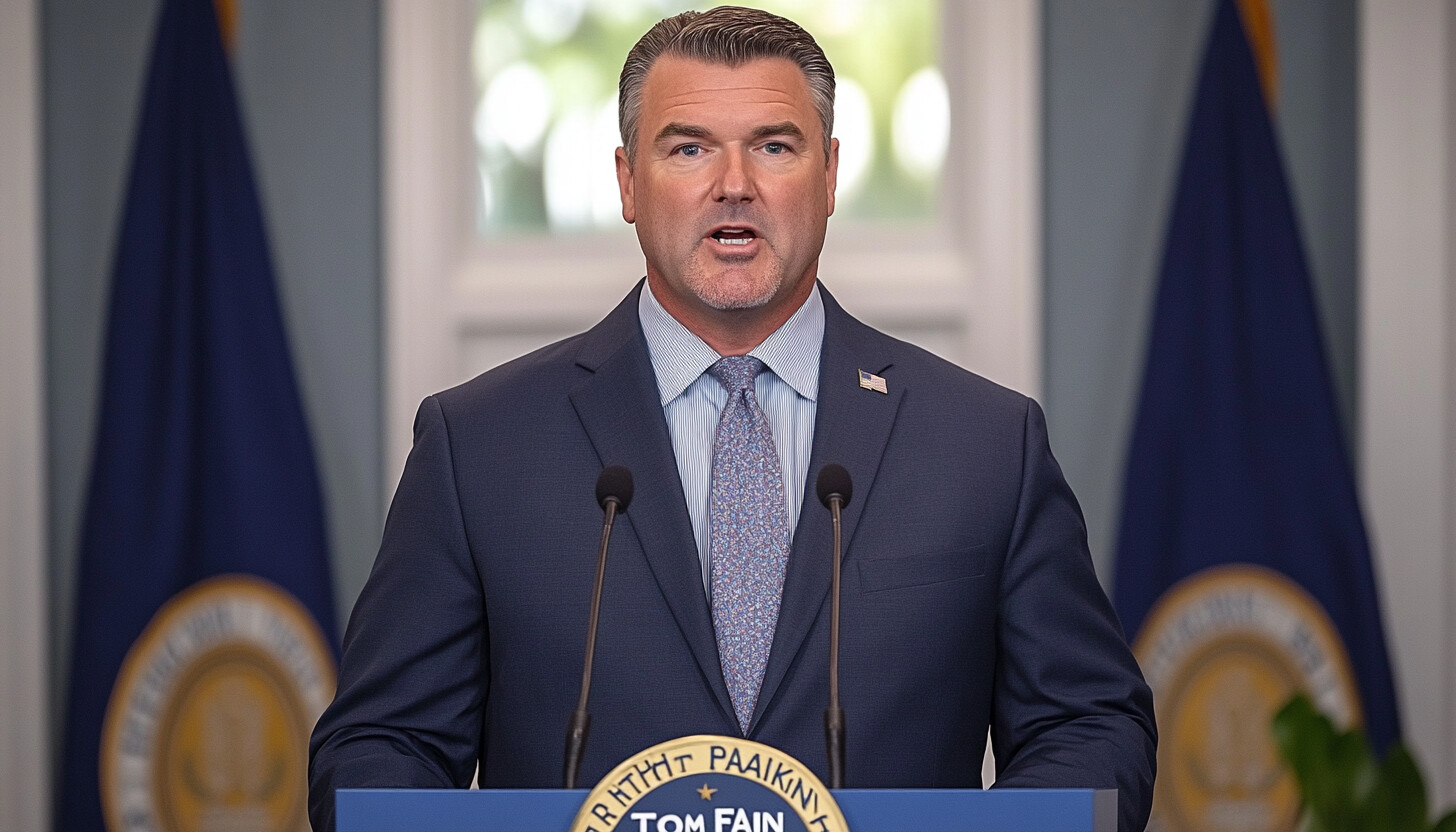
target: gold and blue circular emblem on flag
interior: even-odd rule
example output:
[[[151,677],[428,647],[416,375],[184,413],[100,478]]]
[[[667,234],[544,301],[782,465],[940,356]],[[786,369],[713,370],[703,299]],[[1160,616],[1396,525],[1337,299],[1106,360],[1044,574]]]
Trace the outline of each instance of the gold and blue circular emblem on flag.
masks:
[[[1245,564],[1234,564],[1207,569],[1177,583],[1157,601],[1133,647],[1154,695],[1159,732],[1158,771],[1150,830],[1170,832],[1210,832],[1234,829],[1250,832],[1294,832],[1300,805],[1296,784],[1283,766],[1270,734],[1273,715],[1297,691],[1303,691],[1337,723],[1346,726],[1361,722],[1359,694],[1344,645],[1323,607],[1296,583],[1271,569]]]
[[[201,581],[174,597],[160,609],[127,654],[107,706],[99,755],[103,815],[110,831],[203,832],[207,830],[307,830],[306,803],[307,742],[314,723],[332,698],[336,683],[332,654],[313,616],[295,598],[271,583],[245,575],[227,575]]]
[[[806,766],[779,750],[748,740],[712,735],[696,735],[668,741],[639,752],[608,773],[588,795],[572,825],[571,832],[835,832],[847,832],[845,821],[829,790]]]

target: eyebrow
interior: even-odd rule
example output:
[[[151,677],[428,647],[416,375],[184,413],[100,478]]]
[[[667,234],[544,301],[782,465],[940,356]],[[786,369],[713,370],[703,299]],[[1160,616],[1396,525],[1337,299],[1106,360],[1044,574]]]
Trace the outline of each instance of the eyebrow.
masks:
[[[654,139],[654,143],[673,137],[704,138],[711,136],[711,131],[702,126],[679,122],[672,122],[662,128]],[[754,129],[751,134],[753,139],[760,139],[772,136],[790,136],[802,141],[807,139],[802,130],[794,122],[787,121],[774,124],[764,125]]]
[[[789,136],[801,140],[806,140],[805,134],[795,123],[786,121],[779,123],[762,126],[753,130],[753,138],[760,139],[775,136]]]
[[[679,122],[672,122],[662,128],[653,141],[660,142],[666,138],[675,137],[704,138],[710,136],[710,131],[706,127]]]

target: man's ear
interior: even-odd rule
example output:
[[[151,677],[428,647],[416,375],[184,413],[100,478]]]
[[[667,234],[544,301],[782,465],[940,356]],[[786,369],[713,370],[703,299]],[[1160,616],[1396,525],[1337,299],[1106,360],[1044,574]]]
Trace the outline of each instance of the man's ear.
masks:
[[[615,152],[615,166],[622,209],[623,219],[630,224],[635,222],[635,202],[633,190],[632,171],[631,166],[624,148],[618,147]]]
[[[840,142],[838,138],[832,138],[830,144],[826,172],[827,202],[828,216],[834,213],[837,182],[837,172]]]

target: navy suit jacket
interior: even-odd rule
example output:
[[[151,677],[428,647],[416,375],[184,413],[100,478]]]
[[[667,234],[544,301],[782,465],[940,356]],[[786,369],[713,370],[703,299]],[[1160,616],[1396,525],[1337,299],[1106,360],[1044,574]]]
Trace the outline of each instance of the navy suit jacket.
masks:
[[[576,702],[602,516],[593,489],[603,466],[624,465],[634,473],[635,497],[615,529],[609,552],[590,704],[592,723],[580,780],[590,785],[630,754],[666,739],[693,734],[740,735],[723,678],[690,522],[638,311],[638,289],[597,326],[425,400],[375,565],[347,629],[337,697],[318,723],[311,745],[311,813],[316,829],[332,828],[333,789],[353,787],[465,787],[476,770],[485,788],[560,787],[566,721]],[[1033,401],[855,321],[824,291],[826,320],[809,482],[787,569],[780,619],[748,738],[783,749],[824,777],[831,522],[811,487],[823,465],[837,461],[854,477],[854,495],[843,516],[842,704],[846,713],[846,784],[851,787],[977,787],[988,726],[996,749],[999,787],[1118,787],[1122,829],[1142,829],[1151,801],[1156,742],[1151,698],[1091,565],[1081,513],[1050,452],[1042,413]],[[858,386],[860,368],[886,378],[887,395]]]

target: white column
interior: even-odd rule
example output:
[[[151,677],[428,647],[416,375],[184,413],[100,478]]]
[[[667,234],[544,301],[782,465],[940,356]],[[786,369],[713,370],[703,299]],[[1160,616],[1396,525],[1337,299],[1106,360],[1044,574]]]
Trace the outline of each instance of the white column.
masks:
[[[947,47],[945,62],[970,61],[963,106],[969,139],[979,150],[970,155],[969,193],[964,195],[965,234],[971,241],[973,307],[970,324],[970,368],[1035,398],[1041,395],[1043,334],[1041,249],[1042,95],[1041,4],[1030,0],[980,0],[957,9],[954,3],[944,5],[947,24],[962,23],[963,51]]]
[[[0,169],[0,335],[0,830],[41,830],[49,827],[49,764],[46,697],[46,633],[44,517],[42,357],[39,158],[39,36],[37,4],[32,0],[5,0],[0,3]]]
[[[1379,576],[1388,638],[1392,648],[1405,736],[1425,770],[1434,806],[1445,809],[1456,799],[1456,231],[1456,81],[1456,4],[1448,0],[1362,1],[1360,26],[1361,200],[1360,474]]]
[[[470,25],[466,4],[386,0],[382,5],[382,83],[381,134],[383,162],[384,380],[384,470],[386,512],[412,442],[413,416],[422,398],[459,382],[449,290],[461,249],[469,246],[469,221],[459,214],[468,202],[469,148],[459,133],[460,111],[467,99],[468,58],[458,53],[468,41],[457,33]]]

